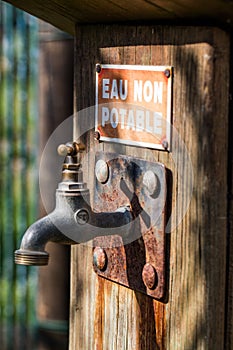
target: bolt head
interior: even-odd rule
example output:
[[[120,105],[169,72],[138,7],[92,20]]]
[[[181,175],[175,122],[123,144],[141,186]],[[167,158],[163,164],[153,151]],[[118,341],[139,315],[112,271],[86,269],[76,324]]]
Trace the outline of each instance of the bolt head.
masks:
[[[101,183],[106,183],[109,177],[109,168],[107,163],[103,160],[98,160],[95,166],[95,173],[97,180]]]
[[[169,78],[171,74],[170,69],[166,69],[164,72],[164,75],[168,78]]]
[[[99,131],[95,131],[94,134],[94,139],[98,141],[100,139],[100,135]]]
[[[168,141],[167,140],[163,140],[162,145],[165,150],[167,150],[169,145],[168,146]]]
[[[144,283],[146,287],[152,290],[153,289],[155,289],[158,284],[158,276],[156,271],[154,267],[149,263],[147,263],[146,265],[145,263],[142,273],[142,278]]]
[[[146,188],[150,196],[152,196],[157,192],[158,186],[158,179],[156,175],[153,171],[149,170],[144,174],[143,179],[143,184]]]
[[[86,225],[84,224],[88,223],[89,219],[89,213],[87,209],[80,209],[73,215],[75,215],[75,219],[78,224],[81,225]]]
[[[102,69],[100,64],[96,64],[96,72],[99,73],[101,72],[101,68]]]
[[[107,257],[106,253],[104,249],[99,247],[97,247],[94,249],[93,256],[93,263],[96,268],[102,271],[104,271],[106,269],[107,265]]]

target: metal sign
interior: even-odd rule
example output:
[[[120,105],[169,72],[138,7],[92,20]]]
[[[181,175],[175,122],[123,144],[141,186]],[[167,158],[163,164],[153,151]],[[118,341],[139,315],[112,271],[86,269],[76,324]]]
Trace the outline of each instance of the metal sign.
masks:
[[[171,148],[171,127],[172,83],[172,67],[168,66],[150,66],[128,65],[104,65],[96,64],[96,94],[95,117],[95,129],[98,134],[98,138],[102,141],[106,141],[119,143],[136,146],[169,151]]]

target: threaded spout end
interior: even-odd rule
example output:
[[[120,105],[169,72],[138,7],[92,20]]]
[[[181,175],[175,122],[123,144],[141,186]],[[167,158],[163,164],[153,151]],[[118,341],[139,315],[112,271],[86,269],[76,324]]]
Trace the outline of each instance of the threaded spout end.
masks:
[[[33,251],[18,249],[20,250],[16,250],[14,254],[16,264],[32,266],[41,266],[48,265],[49,258],[49,254],[46,252]]]

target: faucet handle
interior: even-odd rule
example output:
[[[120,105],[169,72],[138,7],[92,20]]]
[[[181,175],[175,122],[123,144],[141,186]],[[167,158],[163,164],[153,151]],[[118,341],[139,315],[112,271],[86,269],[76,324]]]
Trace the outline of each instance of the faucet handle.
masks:
[[[57,149],[57,151],[60,156],[65,156],[69,155],[70,156],[74,156],[81,152],[83,152],[85,149],[85,145],[81,143],[73,142],[67,142],[69,143],[59,145]]]

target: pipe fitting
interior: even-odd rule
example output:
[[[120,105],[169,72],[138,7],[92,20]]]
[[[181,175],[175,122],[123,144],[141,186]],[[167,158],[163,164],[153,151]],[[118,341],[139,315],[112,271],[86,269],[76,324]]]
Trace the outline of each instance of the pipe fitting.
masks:
[[[54,224],[56,216],[56,209],[54,212],[41,219],[34,223],[28,228],[23,237],[21,244],[20,249],[15,251],[15,263],[25,265],[34,265],[39,266],[48,264],[49,254],[45,250],[45,246],[48,241],[56,242],[63,244],[73,244],[74,242],[66,237],[59,231],[58,227]]]

